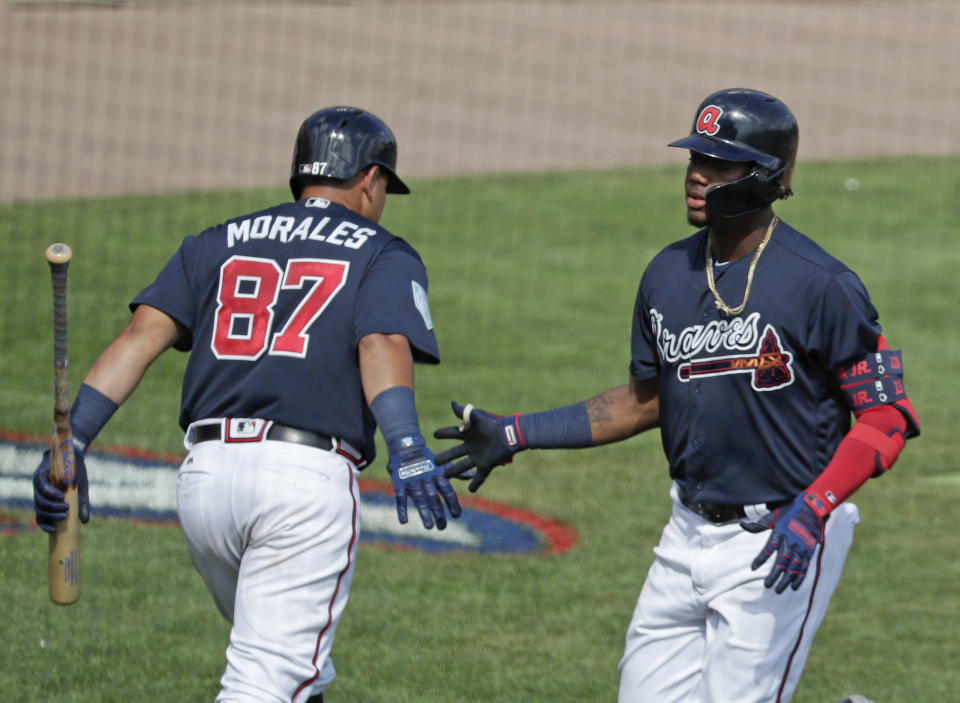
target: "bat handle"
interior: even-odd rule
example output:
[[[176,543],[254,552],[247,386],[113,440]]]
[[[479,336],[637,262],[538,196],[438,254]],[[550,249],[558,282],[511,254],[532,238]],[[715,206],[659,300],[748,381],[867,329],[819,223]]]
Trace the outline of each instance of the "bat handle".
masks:
[[[70,261],[72,257],[72,250],[68,245],[61,243],[56,243],[49,246],[44,254],[50,266],[53,291],[54,335],[54,364],[56,368],[66,368],[68,361],[67,338],[67,274]]]

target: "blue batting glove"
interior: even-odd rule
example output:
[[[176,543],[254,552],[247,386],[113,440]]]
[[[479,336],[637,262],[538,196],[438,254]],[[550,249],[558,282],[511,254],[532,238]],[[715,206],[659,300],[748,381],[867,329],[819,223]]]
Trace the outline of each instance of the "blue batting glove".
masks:
[[[44,531],[51,534],[56,532],[55,522],[66,520],[68,508],[63,492],[52,484],[50,476],[51,462],[51,452],[48,448],[44,453],[41,461],[33,475],[34,499],[34,507],[38,526]],[[79,448],[76,442],[74,442],[75,479],[78,492],[78,515],[80,522],[85,524],[89,521],[90,507],[88,492],[88,482],[83,452]]]
[[[442,497],[452,518],[458,518],[462,512],[455,490],[443,473],[443,466],[435,462],[433,453],[426,447],[424,437],[417,435],[404,438],[388,445],[389,458],[387,467],[392,479],[396,496],[398,519],[401,524],[407,524],[408,498],[412,500],[419,512],[425,528],[432,529],[435,520],[437,528],[441,530],[447,526]]]
[[[473,467],[477,469],[469,486],[470,493],[476,491],[495,467],[510,463],[514,454],[525,449],[518,425],[519,415],[503,417],[475,408],[469,404],[465,407],[453,400],[452,407],[454,414],[463,421],[461,425],[442,428],[434,431],[434,437],[440,439],[459,439],[463,443],[438,454],[436,460],[438,464],[446,464],[457,458],[466,457],[446,469],[445,476],[449,478],[460,476]]]
[[[758,521],[742,520],[739,525],[744,529],[755,534],[767,529],[772,529],[772,533],[766,545],[753,562],[751,568],[756,571],[775,551],[780,555],[763,583],[769,589],[776,583],[775,593],[782,593],[789,584],[796,591],[803,582],[816,547],[823,542],[826,513],[823,503],[816,494],[806,490],[784,507],[772,511]]]

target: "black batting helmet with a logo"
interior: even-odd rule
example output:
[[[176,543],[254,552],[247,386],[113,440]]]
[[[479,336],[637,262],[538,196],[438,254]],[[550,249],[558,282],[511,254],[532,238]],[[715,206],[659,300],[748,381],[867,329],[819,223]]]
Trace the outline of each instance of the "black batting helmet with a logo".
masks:
[[[789,178],[796,156],[798,141],[798,123],[787,106],[775,97],[756,90],[738,88],[719,91],[707,97],[698,107],[690,135],[673,142],[668,146],[683,148],[723,160],[752,163],[753,167],[747,176],[734,181],[709,188],[706,195],[707,208],[724,217],[734,217],[755,212],[764,208],[775,200],[790,195]]]
[[[387,193],[408,194],[410,188],[396,175],[397,143],[393,134],[384,122],[370,112],[355,107],[337,106],[315,112],[303,122],[297,135],[291,168],[290,187],[295,199],[299,199],[302,189],[309,183],[324,179],[347,180],[371,165],[378,165],[388,178]]]

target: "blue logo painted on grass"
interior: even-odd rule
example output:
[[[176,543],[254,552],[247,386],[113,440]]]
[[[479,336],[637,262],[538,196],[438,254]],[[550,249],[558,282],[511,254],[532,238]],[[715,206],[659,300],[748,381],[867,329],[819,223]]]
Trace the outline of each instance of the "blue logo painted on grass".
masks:
[[[362,473],[359,483],[361,494],[361,545],[393,549],[410,549],[432,553],[465,552],[507,554],[530,554],[561,553],[576,545],[578,537],[570,527],[531,512],[497,502],[469,496],[460,496],[463,513],[460,518],[448,521],[446,530],[424,529],[415,508],[410,504],[408,524],[398,523],[392,483],[385,480],[367,479]],[[176,476],[182,457],[124,448],[91,451],[86,458],[93,518],[112,517],[176,525]],[[32,473],[48,445],[43,439],[0,431],[0,506],[32,509]],[[456,486],[465,492],[466,482]]]

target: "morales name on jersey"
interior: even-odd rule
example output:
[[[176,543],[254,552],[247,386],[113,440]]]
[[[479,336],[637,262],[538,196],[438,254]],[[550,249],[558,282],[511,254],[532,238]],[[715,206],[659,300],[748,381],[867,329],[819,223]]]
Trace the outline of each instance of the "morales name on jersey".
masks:
[[[327,230],[332,217],[326,216],[316,219],[311,215],[299,218],[269,212],[227,223],[226,232],[226,246],[231,249],[238,242],[245,243],[251,240],[265,239],[286,244],[298,241],[314,241],[356,249],[362,247],[370,237],[375,236],[379,230],[369,227],[363,226],[345,219],[336,218],[336,226]],[[305,201],[305,207],[324,209],[330,205],[330,201],[320,198],[312,198]]]

